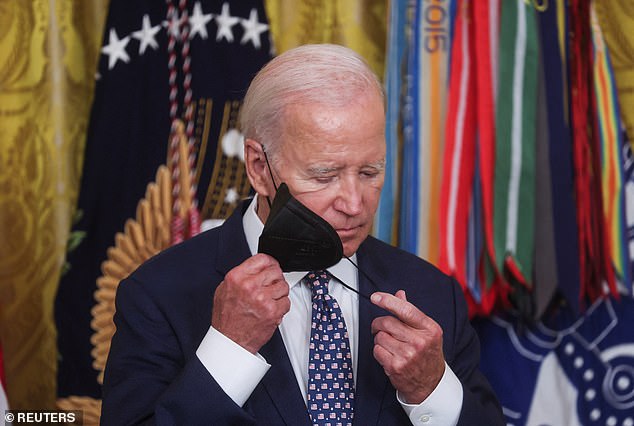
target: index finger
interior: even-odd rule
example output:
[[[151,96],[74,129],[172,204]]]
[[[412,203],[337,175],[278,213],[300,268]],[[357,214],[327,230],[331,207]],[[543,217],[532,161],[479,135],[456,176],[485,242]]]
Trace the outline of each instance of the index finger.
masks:
[[[391,294],[382,292],[376,292],[372,294],[370,299],[372,303],[395,315],[398,319],[407,325],[414,328],[421,329],[425,328],[425,324],[430,318],[408,301]]]

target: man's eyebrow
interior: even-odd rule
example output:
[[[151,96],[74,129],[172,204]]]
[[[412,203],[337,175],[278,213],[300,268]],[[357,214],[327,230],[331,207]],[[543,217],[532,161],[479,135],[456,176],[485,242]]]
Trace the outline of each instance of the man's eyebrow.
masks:
[[[338,166],[320,166],[316,165],[318,166],[310,166],[307,170],[307,172],[311,175],[321,175],[326,174],[337,171],[342,169],[342,167]]]
[[[310,166],[306,171],[311,175],[322,175],[338,171],[345,167],[339,166],[321,166],[317,165],[315,166]],[[363,165],[360,169],[365,169],[370,168],[374,169],[378,171],[384,171],[386,162],[384,159],[379,161]]]
[[[386,160],[384,159],[381,160],[373,163],[370,163],[364,166],[364,167],[368,167],[373,168],[379,171],[383,171],[385,168],[386,164]]]

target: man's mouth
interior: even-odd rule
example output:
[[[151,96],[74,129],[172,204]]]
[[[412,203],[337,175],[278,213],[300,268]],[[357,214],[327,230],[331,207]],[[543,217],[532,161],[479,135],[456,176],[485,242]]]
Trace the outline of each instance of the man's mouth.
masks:
[[[336,228],[336,231],[339,235],[342,238],[351,236],[357,233],[360,228],[360,224],[359,226],[347,227]]]

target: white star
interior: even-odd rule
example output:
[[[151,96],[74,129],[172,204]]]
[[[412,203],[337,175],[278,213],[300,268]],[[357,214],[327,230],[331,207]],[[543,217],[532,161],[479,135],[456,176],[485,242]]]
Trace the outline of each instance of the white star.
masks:
[[[200,34],[201,39],[207,39],[208,35],[206,26],[211,19],[213,18],[213,14],[203,14],[200,2],[195,2],[193,13],[189,20],[191,30],[190,34],[190,38],[193,39],[196,34]]]
[[[181,39],[180,38],[180,28],[181,22],[177,11],[174,11],[169,21],[163,21],[163,27],[168,28],[168,32],[177,40]]]
[[[226,1],[222,6],[222,10],[221,14],[216,16],[215,18],[218,25],[218,29],[216,39],[216,41],[220,41],[223,37],[229,42],[233,42],[234,39],[231,27],[238,23],[239,18],[230,16],[229,5]]]
[[[239,195],[236,189],[234,188],[229,188],[226,193],[225,197],[224,202],[228,204],[233,204],[238,201],[239,197]]]
[[[232,158],[236,156],[240,156],[240,153],[243,153],[244,149],[244,136],[236,129],[232,128],[227,131],[222,137],[221,141],[221,145],[223,152],[227,157]]]
[[[112,69],[116,64],[119,59],[126,63],[130,62],[130,59],[125,49],[130,40],[129,36],[124,37],[123,39],[119,39],[115,30],[116,29],[111,28],[109,32],[109,44],[101,48],[101,52],[109,56],[109,62],[108,69]]]
[[[158,44],[155,38],[156,34],[161,30],[161,26],[159,25],[152,27],[150,20],[149,15],[145,14],[143,17],[142,29],[138,31],[132,32],[132,37],[140,41],[139,50],[140,55],[144,54],[145,51],[148,46],[152,47],[154,49],[158,49]]]
[[[267,24],[263,24],[259,22],[258,13],[254,7],[252,10],[251,8],[249,19],[241,19],[241,23],[245,31],[240,44],[245,44],[249,41],[251,41],[256,49],[260,49],[261,45],[260,37],[263,32],[267,31],[269,27]]]

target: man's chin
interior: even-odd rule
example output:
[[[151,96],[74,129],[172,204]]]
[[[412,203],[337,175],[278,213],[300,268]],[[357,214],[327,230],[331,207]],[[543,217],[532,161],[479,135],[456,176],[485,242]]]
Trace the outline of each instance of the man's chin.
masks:
[[[353,229],[347,230],[337,230],[337,234],[341,240],[343,247],[344,255],[348,257],[352,256],[358,249],[361,243],[366,239],[368,235],[368,231],[362,227],[358,227]]]
[[[346,241],[342,241],[343,245],[343,250],[345,257],[349,257],[356,253],[362,241],[363,240],[353,239],[355,240]]]

